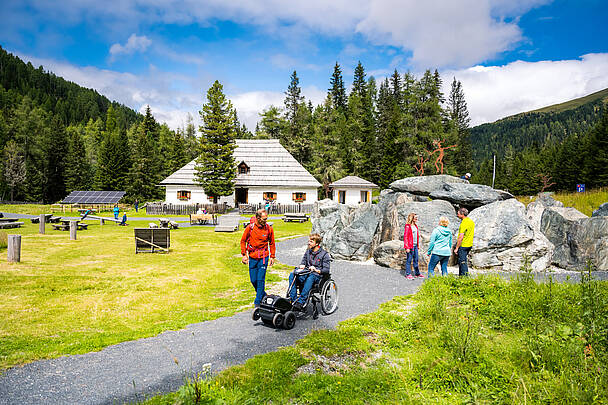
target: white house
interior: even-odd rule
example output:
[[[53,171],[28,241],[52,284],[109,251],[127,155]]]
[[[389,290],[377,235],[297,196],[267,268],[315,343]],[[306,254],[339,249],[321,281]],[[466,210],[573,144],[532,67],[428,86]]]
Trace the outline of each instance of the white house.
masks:
[[[248,203],[252,204],[261,203],[266,199],[282,204],[304,203],[309,204],[317,201],[317,188],[322,185],[275,139],[263,140],[238,140],[233,154],[237,168],[237,175],[235,185],[235,192],[230,196],[220,197],[219,202],[234,206],[239,203]],[[160,182],[166,189],[165,203],[212,203],[212,197],[208,197],[201,186],[195,180],[195,161],[193,160]]]
[[[378,186],[368,181],[356,176],[347,176],[328,185],[332,190],[332,198],[333,200],[343,204],[348,204],[371,203],[372,189],[377,189]]]

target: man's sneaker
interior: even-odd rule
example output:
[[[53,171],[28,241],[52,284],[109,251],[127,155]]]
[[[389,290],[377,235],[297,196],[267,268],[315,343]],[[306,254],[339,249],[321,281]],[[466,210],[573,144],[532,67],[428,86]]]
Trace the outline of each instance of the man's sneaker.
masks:
[[[407,274],[406,279],[411,280],[415,279],[414,278],[412,275],[408,275]]]
[[[292,309],[295,311],[302,311],[302,304],[298,302],[295,302]]]
[[[420,274],[415,277],[419,278],[424,278],[426,277],[422,274]]]

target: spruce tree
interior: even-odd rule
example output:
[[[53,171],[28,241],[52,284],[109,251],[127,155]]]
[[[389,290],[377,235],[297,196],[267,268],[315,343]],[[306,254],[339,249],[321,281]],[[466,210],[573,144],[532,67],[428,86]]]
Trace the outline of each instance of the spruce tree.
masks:
[[[456,142],[458,146],[454,153],[454,163],[457,171],[462,174],[472,171],[473,166],[472,155],[472,150],[469,137],[469,128],[470,118],[461,82],[454,77],[452,82],[451,89],[447,102],[448,117],[451,125],[456,132]]]
[[[51,124],[50,137],[45,139],[44,152],[46,158],[45,161],[43,174],[44,178],[43,195],[43,201],[46,203],[54,203],[63,199],[66,195],[64,174],[65,164],[65,157],[68,150],[66,131],[64,126],[59,117],[55,116],[52,120]]]
[[[591,187],[602,187],[608,185],[608,110],[605,110],[603,115],[599,122],[591,129],[586,137],[585,148],[585,162],[583,174],[586,182]]]
[[[235,113],[231,103],[223,93],[223,86],[216,80],[207,93],[207,101],[200,112],[203,124],[200,128],[201,135],[200,144],[200,155],[197,159],[195,168],[196,180],[203,188],[207,195],[213,197],[215,204],[220,196],[226,196],[232,194],[236,177],[236,167],[233,156],[233,152],[236,147],[235,140],[236,133],[235,122]]]
[[[360,61],[359,61],[354,71],[353,86],[352,93],[354,93],[362,99],[366,97],[367,86],[365,70]]]
[[[334,107],[345,114],[347,105],[346,92],[342,76],[342,72],[339,64],[336,62],[332,76],[330,80],[330,89],[328,90],[331,97],[332,103]]]
[[[280,139],[281,134],[285,129],[287,124],[285,120],[281,115],[281,110],[277,107],[272,105],[259,114],[261,118],[258,128],[256,132],[256,136],[261,139]]]
[[[309,161],[310,155],[310,140],[307,136],[306,125],[309,124],[311,115],[310,111],[306,105],[304,98],[301,94],[301,90],[299,86],[299,80],[295,71],[292,74],[290,84],[286,93],[286,97],[284,101],[285,107],[285,119],[286,123],[284,130],[280,131],[280,142],[300,163],[305,164]]]
[[[91,167],[88,161],[84,142],[78,128],[69,128],[68,152],[65,161],[65,176],[66,194],[76,190],[87,190],[91,188],[92,179],[91,172]]]

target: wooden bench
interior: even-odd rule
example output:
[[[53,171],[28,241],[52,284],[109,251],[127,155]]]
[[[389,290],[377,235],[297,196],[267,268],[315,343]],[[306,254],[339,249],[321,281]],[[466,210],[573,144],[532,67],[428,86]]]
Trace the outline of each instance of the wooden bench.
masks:
[[[170,228],[134,228],[134,232],[136,248],[135,253],[145,252],[147,253],[162,252],[169,253],[170,241]]]
[[[38,216],[39,217],[34,217],[30,219],[33,224],[38,224],[40,221],[40,217]],[[50,220],[52,216],[52,214],[44,214],[45,218],[45,223],[50,223]]]
[[[284,222],[307,222],[309,218],[308,218],[307,214],[303,213],[285,213],[283,218],[282,218]]]
[[[69,224],[58,223],[56,224],[51,224],[54,229],[54,230],[67,231],[69,230]]]
[[[24,222],[14,221],[4,221],[0,222],[0,229],[6,229],[17,228],[22,227],[20,226],[24,224]]]

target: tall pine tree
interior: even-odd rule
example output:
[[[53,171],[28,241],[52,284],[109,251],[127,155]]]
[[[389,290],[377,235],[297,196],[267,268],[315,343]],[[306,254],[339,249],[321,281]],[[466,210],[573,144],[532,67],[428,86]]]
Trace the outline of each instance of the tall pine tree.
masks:
[[[232,194],[236,177],[236,167],[233,156],[233,152],[236,147],[235,140],[236,133],[235,120],[236,115],[231,102],[226,97],[223,92],[223,86],[216,80],[207,93],[207,103],[203,107],[200,113],[203,124],[200,128],[201,135],[200,142],[200,155],[197,159],[195,168],[196,180],[203,188],[206,194],[214,199],[215,204],[220,196],[226,196]]]

